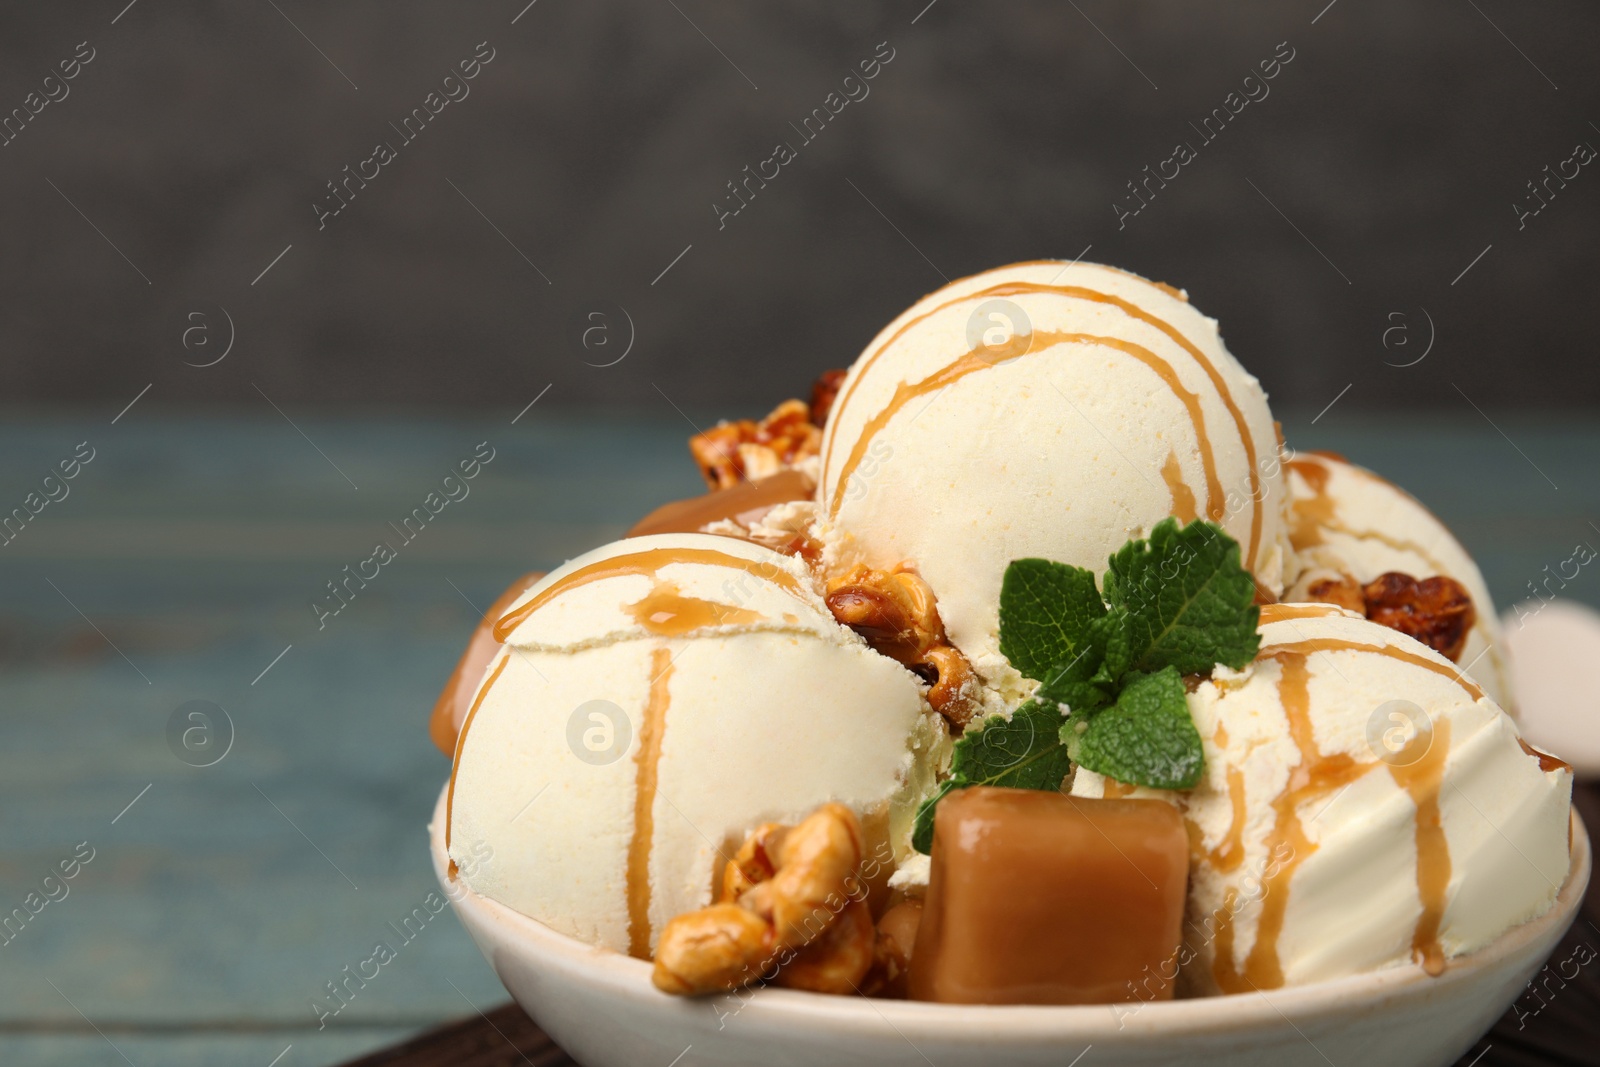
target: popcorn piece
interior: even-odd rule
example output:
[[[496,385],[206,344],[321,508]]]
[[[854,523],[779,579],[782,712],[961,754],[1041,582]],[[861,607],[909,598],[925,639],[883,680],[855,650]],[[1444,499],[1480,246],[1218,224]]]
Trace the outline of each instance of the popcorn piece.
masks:
[[[758,423],[752,420],[725,421],[689,439],[689,449],[710,489],[726,489],[745,481],[768,477],[819,453],[822,432],[811,420],[811,408],[803,401],[791,399],[783,402]]]

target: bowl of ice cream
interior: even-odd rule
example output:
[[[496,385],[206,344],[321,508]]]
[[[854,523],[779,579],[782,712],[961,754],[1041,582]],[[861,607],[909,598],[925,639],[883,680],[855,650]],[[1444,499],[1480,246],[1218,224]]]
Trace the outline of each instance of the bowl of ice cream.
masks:
[[[1023,263],[952,283],[891,321],[852,365],[762,420],[720,424],[690,441],[709,493],[656,510],[628,536],[512,586],[485,618],[435,710],[431,734],[454,761],[430,831],[440,883],[509,991],[583,1063],[1069,1063],[1092,1046],[1096,1063],[1449,1063],[1497,1017],[1568,928],[1589,877],[1588,841],[1570,808],[1571,767],[1527,744],[1504,701],[1511,685],[1493,606],[1472,558],[1422,505],[1378,477],[1333,456],[1295,454],[1279,437],[1263,392],[1181,291],[1093,264]]]
[[[1207,1067],[1293,1067],[1356,1063],[1378,1067],[1444,1067],[1455,1062],[1518,996],[1558,943],[1581,904],[1591,865],[1586,833],[1574,814],[1572,867],[1551,909],[1534,921],[1515,927],[1475,953],[1455,959],[1443,976],[1429,977],[1420,966],[1408,966],[1259,993],[1162,1002],[1073,1007],[967,1006],[824,996],[778,988],[747,989],[697,1001],[665,996],[652,985],[650,964],[567,937],[450,879],[443,837],[443,795],[431,828],[434,867],[461,921],[512,996],[557,1042],[586,1067],[629,1067],[642,1063],[679,1064],[872,1067],[962,1067],[999,1064],[1061,1067],[1092,1047],[1082,1062],[1135,1066],[1180,1063]]]

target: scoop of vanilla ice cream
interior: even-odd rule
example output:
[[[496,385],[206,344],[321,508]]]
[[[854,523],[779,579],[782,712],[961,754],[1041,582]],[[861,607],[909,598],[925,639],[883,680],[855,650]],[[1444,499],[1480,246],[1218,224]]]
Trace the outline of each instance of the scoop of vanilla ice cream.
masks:
[[[998,653],[997,600],[1005,567],[1015,558],[1044,557],[1103,572],[1112,553],[1169,515],[1215,520],[1240,543],[1244,562],[1273,593],[1281,589],[1285,560],[1283,493],[1277,434],[1262,389],[1224,347],[1215,322],[1191,307],[1183,293],[1106,266],[1047,261],[1003,267],[953,283],[925,297],[895,319],[871,342],[849,371],[830,414],[823,445],[818,495],[819,525],[828,565],[888,568],[908,560],[935,591],[950,639],[991,683],[1007,669]]]
[[[1299,569],[1284,599],[1305,600],[1307,587],[1317,579],[1342,575],[1366,584],[1386,572],[1399,571],[1418,579],[1439,575],[1459,581],[1473,599],[1477,618],[1462,650],[1460,665],[1504,708],[1514,713],[1512,685],[1500,622],[1479,568],[1449,530],[1426,508],[1403,490],[1365,469],[1325,453],[1297,453],[1286,465],[1290,495],[1289,535]]]
[[[1418,960],[1436,974],[1447,958],[1479,949],[1513,926],[1545,912],[1569,873],[1570,768],[1523,745],[1514,721],[1447,660],[1413,639],[1334,606],[1283,603],[1263,608],[1262,647],[1255,661],[1240,673],[1221,668],[1188,699],[1206,753],[1206,777],[1186,798],[1195,844],[1183,979],[1193,992],[1242,992],[1328,979]]]
[[[617,541],[569,562],[526,592],[498,625],[506,646],[488,668],[457,745],[446,814],[449,853],[469,887],[578,939],[648,959],[667,920],[709,903],[722,862],[763,821],[795,822],[826,801],[843,802],[863,817],[869,855],[888,870],[894,851],[908,852],[910,821],[950,748],[942,719],[927,707],[919,679],[832,620],[802,563],[750,542],[699,534],[670,534]]]

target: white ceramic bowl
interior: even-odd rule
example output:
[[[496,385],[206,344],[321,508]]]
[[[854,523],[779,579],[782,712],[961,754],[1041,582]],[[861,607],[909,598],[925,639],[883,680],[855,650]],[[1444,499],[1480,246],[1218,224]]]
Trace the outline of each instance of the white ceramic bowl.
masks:
[[[650,964],[573,940],[447,879],[442,793],[431,828],[433,865],[461,920],[512,996],[547,1033],[586,1067],[690,1067],[696,1065],[787,1067],[988,1067],[992,1065],[1035,1065],[1099,1067],[1169,1064],[1203,1067],[1448,1067],[1500,1017],[1563,937],[1582,902],[1590,874],[1589,838],[1574,811],[1572,865],[1555,906],[1542,917],[1510,931],[1486,949],[1452,961],[1443,977],[1430,978],[1414,966],[1269,992],[1132,1006],[1032,1007],[953,1006],[820,995],[773,988],[695,999],[666,996],[651,986]]]

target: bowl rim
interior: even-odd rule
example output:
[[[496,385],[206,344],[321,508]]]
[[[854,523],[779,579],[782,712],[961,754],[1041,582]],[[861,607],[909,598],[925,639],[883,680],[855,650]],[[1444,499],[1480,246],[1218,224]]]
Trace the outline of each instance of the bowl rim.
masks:
[[[1203,1033],[1318,1016],[1354,1000],[1369,1003],[1398,999],[1428,999],[1448,992],[1559,929],[1551,941],[1556,944],[1582,908],[1591,871],[1591,843],[1576,806],[1570,810],[1570,870],[1552,905],[1542,914],[1511,929],[1482,949],[1451,959],[1443,976],[1430,977],[1414,962],[1376,971],[1271,990],[1160,1001],[1102,1005],[957,1005],[874,998],[834,996],[763,986],[692,998],[671,996],[654,989],[651,963],[577,940],[476,892],[448,874],[449,859],[443,841],[445,795],[442,791],[429,827],[430,850],[436,875],[453,907],[469,914],[474,922],[493,929],[502,949],[559,964],[620,997],[660,997],[664,1008],[690,1008],[736,997],[740,1011],[755,1009],[768,1020],[847,1027],[914,1026],[919,1036],[935,1042],[943,1037],[970,1039],[979,1033],[997,1040],[1020,1041],[1101,1034],[1126,1039],[1138,1033]]]

